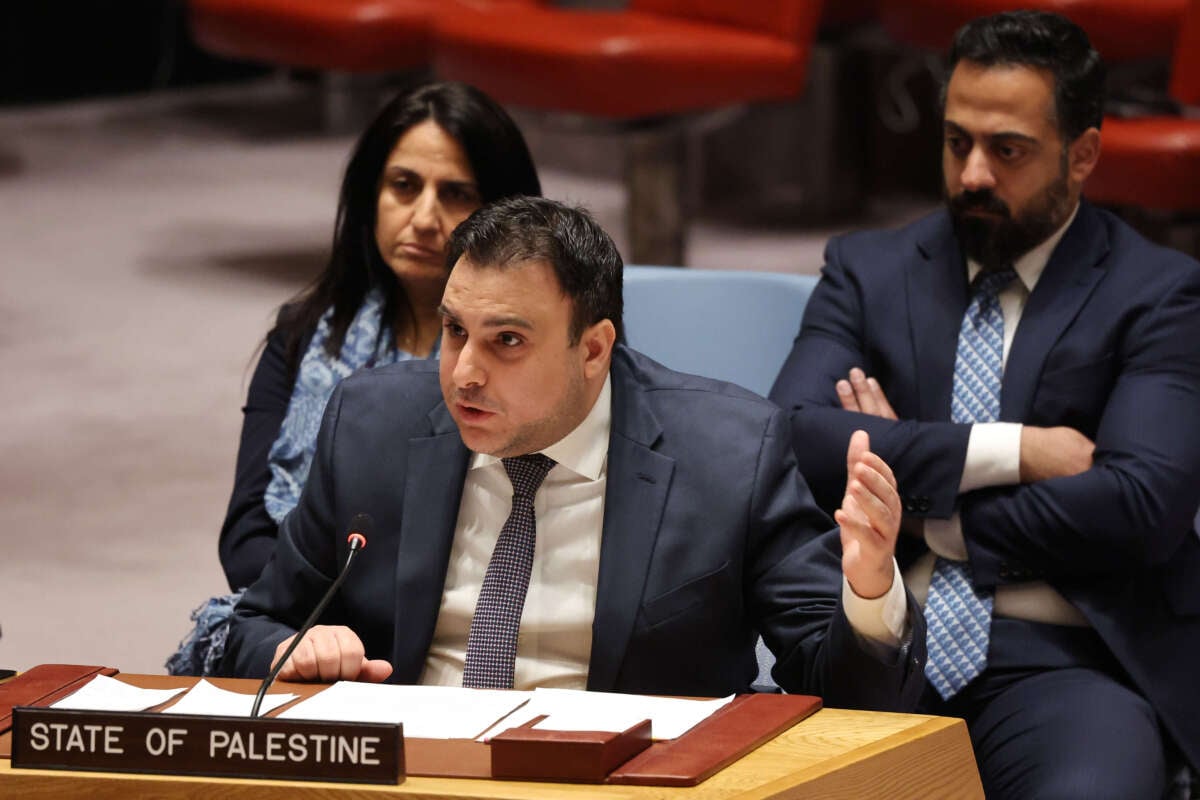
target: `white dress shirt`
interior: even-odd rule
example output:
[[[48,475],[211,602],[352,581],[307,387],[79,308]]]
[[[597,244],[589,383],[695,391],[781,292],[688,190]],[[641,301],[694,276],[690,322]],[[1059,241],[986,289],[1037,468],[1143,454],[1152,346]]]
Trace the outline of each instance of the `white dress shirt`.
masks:
[[[611,380],[609,376],[587,418],[564,438],[541,451],[556,462],[535,495],[536,543],[529,585],[519,629],[513,688],[522,690],[543,687],[586,689],[597,588],[609,437],[611,426]],[[472,455],[459,510],[438,619],[421,682],[428,685],[461,685],[468,634],[478,595],[499,534],[511,510],[513,487],[499,458],[479,453]]]
[[[1019,423],[993,422],[972,424],[959,490],[960,494],[980,488],[1020,484],[1020,444],[1023,425]],[[1078,212],[1078,204],[1067,221],[1050,237],[1015,261],[1013,266],[1018,278],[998,294],[1004,321],[1004,335],[1002,363],[1006,363],[1027,300],[1040,278],[1053,252]],[[997,587],[993,614],[1058,624],[1087,625],[1082,614],[1046,583],[1038,581]],[[919,601],[924,602],[936,555],[961,562],[968,558],[959,515],[955,513],[948,519],[925,518],[924,537],[931,552],[917,561],[905,574],[907,584]],[[982,268],[976,261],[968,260],[968,280],[973,281]]]

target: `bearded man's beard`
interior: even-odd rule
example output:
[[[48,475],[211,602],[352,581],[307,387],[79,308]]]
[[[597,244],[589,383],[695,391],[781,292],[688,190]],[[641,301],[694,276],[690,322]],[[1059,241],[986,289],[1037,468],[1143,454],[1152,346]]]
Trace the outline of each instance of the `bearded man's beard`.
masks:
[[[1048,185],[1015,217],[1006,203],[990,189],[971,191],[965,190],[946,200],[957,238],[967,257],[976,261],[986,270],[994,271],[1010,267],[1014,261],[1044,241],[1062,225],[1069,213],[1069,188],[1065,170]],[[997,216],[973,216],[972,211],[988,212]]]

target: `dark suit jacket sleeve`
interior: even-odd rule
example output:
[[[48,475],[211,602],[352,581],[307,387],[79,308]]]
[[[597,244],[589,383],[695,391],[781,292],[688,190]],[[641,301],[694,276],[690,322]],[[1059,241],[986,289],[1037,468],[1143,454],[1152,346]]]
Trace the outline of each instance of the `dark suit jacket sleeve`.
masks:
[[[899,649],[893,658],[881,660],[872,648],[864,647],[844,614],[841,604],[841,549],[838,529],[826,531],[831,521],[816,506],[795,467],[786,420],[782,412],[776,413],[764,439],[752,502],[748,565],[751,590],[750,606],[759,615],[761,635],[778,660],[772,675],[789,692],[819,694],[829,706],[905,711],[914,709],[923,687],[924,618],[909,595],[909,619],[914,628],[910,643]],[[805,540],[807,544],[795,548],[794,543]]]
[[[1200,341],[1200,269],[1186,269],[1171,286],[1158,288],[1152,306],[1130,316],[1130,328],[1119,337],[1119,351],[1108,356],[1118,364],[1115,384],[1108,397],[1095,434],[1094,468],[1075,476],[968,493],[961,500],[962,525],[977,585],[1042,578],[1065,579],[1096,573],[1127,573],[1131,567],[1159,566],[1178,550],[1182,537],[1191,535],[1200,471]],[[1051,392],[1079,393],[1087,372],[1104,373],[1106,365],[1084,362],[1062,374],[1044,373],[1041,378],[1041,402],[1052,401]],[[1147,258],[1138,268],[1152,270],[1168,266]]]
[[[230,630],[222,674],[238,677],[263,677],[268,671],[276,646],[300,627],[335,578],[346,551],[345,543],[338,543],[334,513],[334,475],[331,466],[335,436],[342,405],[343,388],[340,384],[334,391],[325,412],[309,477],[297,506],[282,522],[273,557],[236,607]],[[340,624],[338,604],[335,600],[320,620],[322,624]]]
[[[846,377],[852,367],[859,367],[887,387],[890,377],[866,349],[868,326],[883,321],[868,319],[856,275],[843,264],[842,238],[834,238],[827,247],[822,277],[806,308],[801,329],[769,397],[782,408],[791,410],[792,435],[800,469],[822,508],[831,511],[839,506],[845,486],[845,451],[852,433],[861,428],[870,434],[871,448],[891,466],[896,476],[905,510],[924,516],[947,518],[954,512],[971,426],[941,421],[917,421],[917,409],[895,408],[900,422],[843,410],[836,396],[835,382]]]
[[[246,402],[237,459],[234,485],[219,540],[220,559],[231,589],[236,590],[249,586],[258,577],[274,549],[278,530],[275,522],[266,511],[263,498],[270,479],[268,454],[280,431],[293,390],[293,378],[286,362],[283,336],[276,331],[269,338],[252,377]]]

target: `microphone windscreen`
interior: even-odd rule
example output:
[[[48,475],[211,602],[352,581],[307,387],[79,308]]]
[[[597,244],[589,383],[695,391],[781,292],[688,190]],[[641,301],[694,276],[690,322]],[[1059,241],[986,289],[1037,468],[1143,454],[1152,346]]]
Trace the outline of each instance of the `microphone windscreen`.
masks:
[[[365,513],[359,513],[352,518],[349,529],[348,541],[352,539],[358,539],[360,549],[366,546],[367,540],[373,532],[374,521],[370,515]]]

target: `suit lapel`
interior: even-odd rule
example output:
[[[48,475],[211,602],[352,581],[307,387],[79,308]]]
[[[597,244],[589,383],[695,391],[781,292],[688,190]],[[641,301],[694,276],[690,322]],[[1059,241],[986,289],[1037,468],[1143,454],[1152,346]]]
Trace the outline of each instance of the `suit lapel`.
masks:
[[[1107,234],[1097,212],[1084,201],[1073,222],[1055,249],[1025,306],[1006,362],[1001,393],[1001,420],[1018,422],[1027,419],[1045,360],[1056,342],[1078,313],[1105,272],[1098,266],[1109,250]]]
[[[660,525],[675,461],[651,449],[661,434],[661,427],[646,402],[640,385],[628,362],[628,355],[620,348],[614,356],[612,370],[612,423],[607,465],[607,480],[596,603],[589,670],[588,689],[605,690],[614,688],[642,600],[649,564]]]
[[[913,374],[918,375],[918,406],[921,420],[945,420],[949,414],[958,336],[967,303],[967,284],[965,263],[958,247],[948,213],[943,211],[939,215],[933,230],[917,244],[919,258],[909,261],[907,280],[908,315],[913,345]]]
[[[416,682],[421,675],[438,616],[449,555],[453,539],[469,455],[444,404],[439,403],[429,416],[432,428],[431,436],[411,439],[408,443],[409,460],[407,465],[401,530],[396,569],[396,599],[392,680],[407,683]]]

